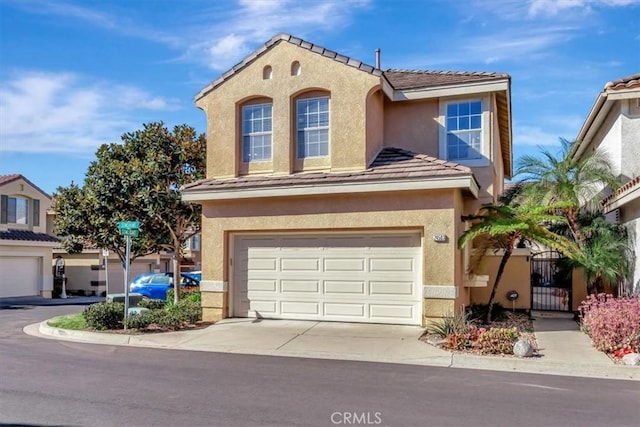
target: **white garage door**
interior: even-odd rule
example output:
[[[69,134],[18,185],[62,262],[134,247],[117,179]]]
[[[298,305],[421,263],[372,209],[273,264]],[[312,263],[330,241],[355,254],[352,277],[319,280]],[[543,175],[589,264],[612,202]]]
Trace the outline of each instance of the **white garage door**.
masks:
[[[232,287],[233,317],[255,317],[402,324],[420,324],[422,302],[421,293],[421,244],[419,235],[380,235],[271,236],[238,236],[235,241],[235,254],[232,264],[234,273]]]
[[[36,295],[40,295],[40,257],[0,257],[0,297],[31,296]]]

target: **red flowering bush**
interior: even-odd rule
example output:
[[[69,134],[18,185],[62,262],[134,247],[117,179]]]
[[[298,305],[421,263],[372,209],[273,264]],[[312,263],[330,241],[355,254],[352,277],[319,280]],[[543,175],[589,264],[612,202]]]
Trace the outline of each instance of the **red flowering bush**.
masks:
[[[618,298],[608,294],[600,294],[596,295],[589,295],[586,300],[581,303],[580,310],[582,314],[582,327],[589,335],[595,348],[603,352],[612,353],[622,349],[628,348],[636,352],[640,352],[640,296],[624,297]]]

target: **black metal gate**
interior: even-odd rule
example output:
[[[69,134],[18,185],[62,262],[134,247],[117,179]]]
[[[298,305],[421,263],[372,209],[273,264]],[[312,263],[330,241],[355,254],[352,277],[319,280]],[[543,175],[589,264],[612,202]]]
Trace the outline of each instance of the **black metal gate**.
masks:
[[[566,258],[556,251],[546,251],[532,254],[531,265],[531,306],[532,310],[559,311],[571,311],[572,303],[572,268]]]

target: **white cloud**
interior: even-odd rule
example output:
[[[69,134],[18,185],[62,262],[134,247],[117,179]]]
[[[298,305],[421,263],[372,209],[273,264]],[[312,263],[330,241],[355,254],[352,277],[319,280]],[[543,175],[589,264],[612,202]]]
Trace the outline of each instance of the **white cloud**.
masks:
[[[179,106],[176,101],[155,96],[135,87],[114,84],[105,81],[97,82],[72,73],[30,72],[21,73],[0,83],[0,152],[64,152],[87,153],[92,152],[102,143],[115,142],[123,132],[139,127],[141,123],[134,120],[152,111],[176,110]]]
[[[546,117],[538,114],[535,124],[532,124],[514,121],[513,126],[513,141],[514,145],[525,146],[553,146],[558,145],[559,138],[563,138],[569,140],[573,140],[577,134],[584,119],[575,115],[569,116],[552,116]]]
[[[605,6],[608,7],[621,7],[636,4],[640,4],[640,0],[531,0],[529,5],[528,12],[530,16],[535,17],[540,15],[553,16],[559,15],[562,12],[575,11],[579,8],[578,12],[588,13],[591,12],[593,7]]]
[[[248,51],[259,44],[264,42],[277,33],[284,31],[303,37],[310,33],[327,32],[347,25],[354,11],[368,6],[370,0],[326,0],[322,1],[302,0],[240,0],[236,9],[218,23],[202,26],[186,38],[192,40],[183,59],[203,63],[215,70],[222,70],[228,68],[248,54]]]

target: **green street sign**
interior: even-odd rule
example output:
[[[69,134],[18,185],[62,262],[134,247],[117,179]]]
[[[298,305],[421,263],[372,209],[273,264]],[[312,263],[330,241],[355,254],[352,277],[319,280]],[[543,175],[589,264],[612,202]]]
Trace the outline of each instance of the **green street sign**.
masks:
[[[120,221],[122,222],[118,222],[118,227],[121,233],[125,230],[138,230],[140,227],[140,222],[138,221]]]
[[[139,233],[139,230],[137,229],[120,229],[120,234],[124,236],[138,237]]]

